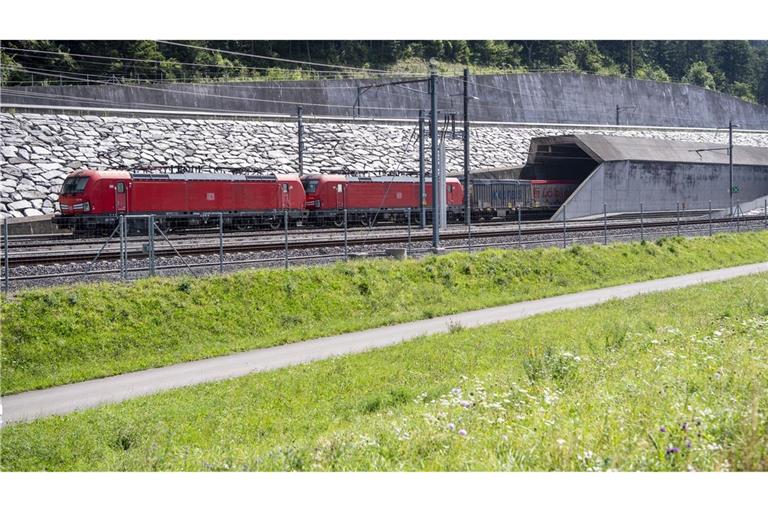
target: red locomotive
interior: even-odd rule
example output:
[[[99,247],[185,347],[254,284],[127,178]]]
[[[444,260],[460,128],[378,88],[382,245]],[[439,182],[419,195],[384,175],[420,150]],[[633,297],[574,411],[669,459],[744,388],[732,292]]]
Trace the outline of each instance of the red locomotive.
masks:
[[[209,173],[138,174],[125,171],[86,170],[73,173],[64,180],[59,199],[62,214],[53,218],[58,226],[80,231],[106,229],[115,225],[116,214],[142,215],[151,214],[162,216],[159,222],[173,228],[218,223],[208,214],[220,212],[226,214],[225,221],[231,227],[244,229],[259,226],[280,227],[287,210],[290,222],[303,219],[305,198],[302,183],[296,175],[244,175]]]
[[[309,220],[318,223],[331,222],[340,227],[343,223],[343,211],[347,209],[348,223],[359,223],[366,226],[382,221],[405,222],[409,208],[414,219],[419,209],[419,178],[406,176],[361,177],[327,174],[305,175],[301,180],[306,193],[306,207],[309,212]],[[463,187],[457,178],[446,178],[446,202],[448,219],[455,219],[463,213]],[[431,219],[432,191],[431,181],[425,184],[426,195],[427,217]]]

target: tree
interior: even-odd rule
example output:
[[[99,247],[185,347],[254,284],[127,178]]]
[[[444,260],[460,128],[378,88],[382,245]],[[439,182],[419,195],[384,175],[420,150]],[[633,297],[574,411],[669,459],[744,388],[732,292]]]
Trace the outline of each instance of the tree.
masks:
[[[689,83],[703,87],[710,90],[715,90],[716,87],[714,77],[709,71],[705,62],[699,61],[692,63],[683,77],[683,82]]]
[[[670,78],[664,69],[658,66],[646,66],[639,68],[636,72],[636,78],[640,79],[657,81],[658,82],[669,82]]]
[[[767,54],[763,62],[763,67],[760,80],[759,79],[758,93],[757,98],[760,103],[764,105],[768,105],[768,56]]]
[[[735,82],[732,87],[732,94],[737,97],[741,99],[752,103],[756,103],[757,99],[754,92],[753,85],[741,82]]]

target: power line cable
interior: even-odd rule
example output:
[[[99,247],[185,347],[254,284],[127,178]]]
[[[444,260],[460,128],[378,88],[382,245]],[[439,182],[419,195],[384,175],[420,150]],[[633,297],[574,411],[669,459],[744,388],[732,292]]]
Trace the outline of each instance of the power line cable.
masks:
[[[242,68],[261,71],[269,71],[277,68],[259,67],[244,65],[245,64],[235,65],[212,64],[177,61],[173,59],[169,59],[164,61],[149,59],[143,59],[127,57],[119,57],[103,56],[92,54],[88,54],[50,51],[0,46],[0,50],[50,55],[58,56],[59,58],[68,56],[107,60],[112,61],[137,62],[159,64],[191,66],[196,67],[233,69]],[[337,75],[352,72],[321,70],[308,70],[314,73],[321,74]],[[363,72],[369,72],[364,68],[353,68],[359,69],[358,73]],[[29,55],[19,55],[23,57],[33,57]],[[55,57],[50,58],[55,59]]]
[[[233,55],[266,60],[322,67],[379,73],[385,75],[409,76],[416,75],[412,73],[396,73],[389,70],[385,70],[370,68],[363,68],[348,66],[318,63],[260,55],[227,50],[223,50],[200,46],[162,40],[157,40],[158,43],[209,51],[216,52],[229,55]],[[422,76],[421,74],[416,76]]]
[[[60,74],[41,71],[34,71],[28,68],[23,72],[41,76],[46,76],[54,78],[67,78],[81,82],[93,82],[127,88],[149,90],[175,94],[183,94],[215,98],[228,99],[261,103],[280,104],[300,106],[310,106],[330,108],[351,109],[351,105],[342,105],[302,102],[253,98],[202,93],[192,91],[172,90],[161,88],[126,84],[95,80],[89,80],[84,78],[68,77]],[[418,111],[418,108],[398,107],[378,107],[373,106],[365,108],[381,111],[383,110],[398,111]]]

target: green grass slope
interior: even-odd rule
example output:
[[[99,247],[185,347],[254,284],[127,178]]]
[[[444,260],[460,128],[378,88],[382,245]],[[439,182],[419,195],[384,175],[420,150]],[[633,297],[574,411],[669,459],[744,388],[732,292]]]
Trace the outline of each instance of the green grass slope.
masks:
[[[3,470],[673,470],[767,470],[768,461],[768,275],[764,274],[721,283],[651,295],[476,329],[462,329],[371,352],[169,392],[88,411],[4,428],[0,462]]]
[[[636,243],[520,251],[491,250],[473,254],[460,253],[403,262],[379,260],[285,270],[260,270],[203,278],[157,278],[128,283],[88,284],[22,292],[2,305],[2,395],[175,363],[441,315],[594,288],[766,260],[768,256],[768,232],[710,237],[706,238],[674,238],[652,243]]]

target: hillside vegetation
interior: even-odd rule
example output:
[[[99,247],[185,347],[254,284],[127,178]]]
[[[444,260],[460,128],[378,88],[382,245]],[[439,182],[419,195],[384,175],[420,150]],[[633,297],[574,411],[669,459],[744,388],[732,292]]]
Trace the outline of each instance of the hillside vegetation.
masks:
[[[476,73],[500,73],[530,71],[571,71],[690,83],[736,96],[749,101],[768,104],[768,46],[765,41],[517,41],[482,40],[388,41],[185,41],[196,48],[175,46],[156,41],[3,41],[2,64],[2,84],[7,85],[42,83],[129,80],[171,81],[312,79],[349,76],[349,70],[323,68],[299,63],[275,62],[258,56],[372,69],[426,72],[428,59],[439,60],[441,72],[458,72],[467,65]],[[35,53],[24,50],[35,50],[53,53]]]
[[[663,239],[653,243],[625,243],[606,246],[575,246],[569,249],[489,250],[474,254],[460,253],[403,262],[378,260],[313,267],[255,270],[201,278],[152,278],[129,283],[84,284],[21,292],[2,305],[2,394],[8,394],[131,371],[431,317],[584,290],[766,260],[768,253],[768,232],[717,235],[713,237]]]
[[[453,333],[416,340],[385,349],[164,393],[74,414],[4,427],[0,467],[4,470],[137,471],[170,470],[210,471],[367,470],[563,470],[570,471],[641,470],[686,471],[768,470],[768,276],[764,274],[716,284],[616,301],[586,309],[560,312],[478,329],[456,329]]]

